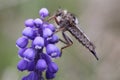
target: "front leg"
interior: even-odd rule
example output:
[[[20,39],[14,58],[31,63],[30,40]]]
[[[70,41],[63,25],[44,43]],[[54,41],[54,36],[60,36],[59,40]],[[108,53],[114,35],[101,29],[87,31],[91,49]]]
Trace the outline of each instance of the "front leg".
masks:
[[[70,39],[70,37],[67,36],[65,33],[65,30],[62,31],[62,33],[64,40],[59,39],[62,43],[67,44],[61,48],[61,56],[62,56],[62,50],[72,45],[73,44],[73,41]],[[65,40],[65,41],[64,41]]]

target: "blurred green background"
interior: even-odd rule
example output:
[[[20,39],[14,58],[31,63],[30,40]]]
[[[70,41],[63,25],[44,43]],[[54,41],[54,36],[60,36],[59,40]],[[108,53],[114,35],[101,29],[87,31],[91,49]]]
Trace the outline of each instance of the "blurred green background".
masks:
[[[59,8],[67,9],[68,10],[73,13],[78,17],[80,26],[83,30],[89,37],[91,40],[96,46],[96,48],[97,54],[100,59],[98,62],[91,53],[86,49],[76,40],[71,36],[72,37],[74,42],[73,46],[70,47],[64,50],[63,55],[61,58],[55,60],[56,62],[59,66],[59,73],[58,71],[56,78],[53,80],[120,80],[120,41],[120,4],[120,0],[0,0],[0,80],[20,80],[23,75],[27,73],[28,72],[19,72],[16,67],[17,63],[19,59],[17,55],[17,49],[15,46],[16,39],[21,36],[21,33],[24,27],[24,21],[29,18],[33,18],[34,19],[40,16],[38,14],[39,9],[45,7],[49,10],[51,15]]]

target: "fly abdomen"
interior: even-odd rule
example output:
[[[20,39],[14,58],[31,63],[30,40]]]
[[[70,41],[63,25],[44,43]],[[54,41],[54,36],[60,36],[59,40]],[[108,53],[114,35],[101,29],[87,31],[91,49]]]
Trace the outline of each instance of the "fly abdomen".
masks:
[[[95,47],[93,44],[87,37],[83,32],[84,31],[82,31],[77,27],[73,26],[75,27],[69,27],[67,28],[70,33],[81,43],[82,43],[82,45],[86,47],[88,50],[89,48],[89,50],[96,58],[98,61],[98,57],[96,56]]]
[[[87,38],[82,31],[81,31],[76,27],[68,27],[68,31],[81,43],[86,47],[89,47],[90,42]]]

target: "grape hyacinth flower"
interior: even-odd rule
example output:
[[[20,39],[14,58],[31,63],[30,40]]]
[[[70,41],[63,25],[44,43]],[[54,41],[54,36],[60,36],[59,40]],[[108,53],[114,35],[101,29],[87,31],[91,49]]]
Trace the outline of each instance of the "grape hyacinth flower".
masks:
[[[22,80],[42,80],[46,79],[49,80],[55,78],[55,76],[58,71],[58,67],[56,63],[52,60],[52,58],[56,58],[60,57],[60,52],[59,48],[55,45],[59,40],[58,36],[55,34],[54,33],[56,29],[54,25],[46,21],[45,20],[49,13],[47,9],[46,8],[42,8],[39,12],[40,18],[32,19],[27,19],[24,24],[26,26],[22,32],[22,37],[18,38],[17,42],[16,40],[16,45],[19,49],[18,52],[18,56],[22,59],[18,62],[17,67],[19,71],[23,71],[27,70],[29,73],[29,74],[23,77]],[[45,73],[45,77],[41,74],[43,74],[44,71]]]

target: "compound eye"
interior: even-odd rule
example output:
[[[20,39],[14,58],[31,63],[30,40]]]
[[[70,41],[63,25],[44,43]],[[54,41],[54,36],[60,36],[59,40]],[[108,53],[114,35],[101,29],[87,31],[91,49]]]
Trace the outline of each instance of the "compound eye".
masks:
[[[56,16],[61,16],[62,18],[64,11],[65,10],[59,9],[58,9],[56,13]]]

